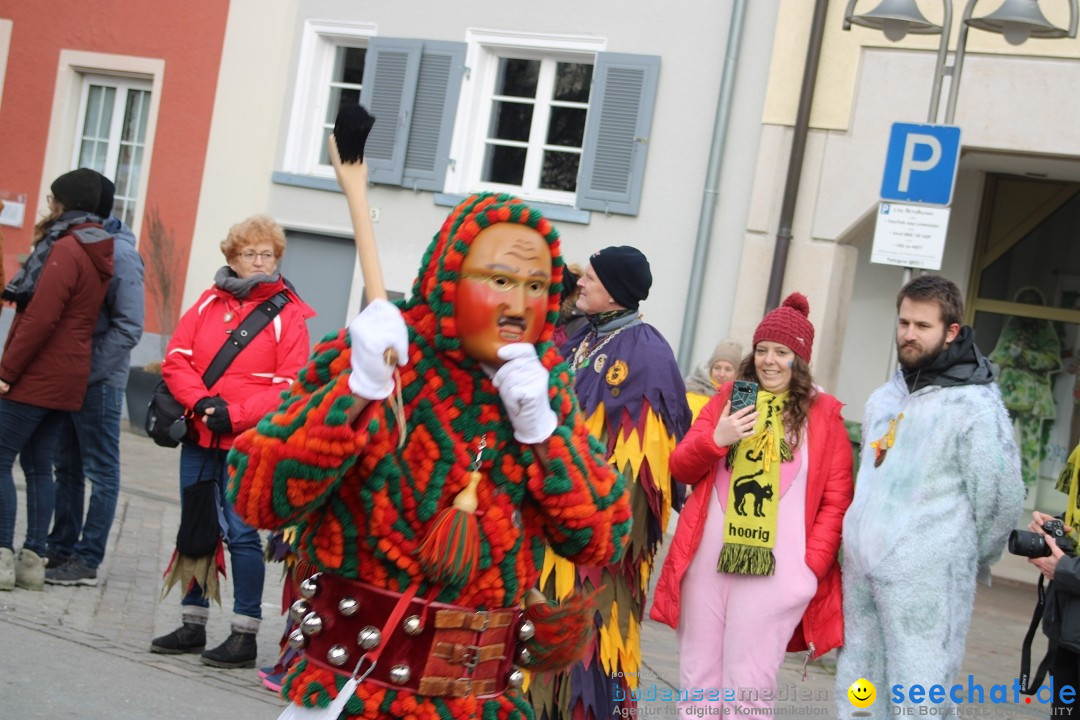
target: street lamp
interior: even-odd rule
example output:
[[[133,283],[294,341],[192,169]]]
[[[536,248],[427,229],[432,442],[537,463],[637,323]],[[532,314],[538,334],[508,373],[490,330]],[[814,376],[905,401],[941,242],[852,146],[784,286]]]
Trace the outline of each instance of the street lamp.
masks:
[[[1039,9],[1038,0],[1005,0],[997,10],[982,18],[971,18],[978,0],[968,0],[961,23],[944,121],[947,125],[953,123],[966,48],[968,28],[972,27],[1001,34],[1009,44],[1018,45],[1030,38],[1076,38],[1078,19],[1078,0],[1069,0],[1070,20],[1068,29],[1059,28],[1048,21]],[[944,15],[942,25],[937,25],[926,19],[919,10],[916,0],[884,0],[872,11],[856,16],[854,11],[857,0],[849,0],[844,17],[844,29],[849,31],[852,24],[883,30],[887,39],[896,42],[907,34],[940,34],[928,123],[936,123],[948,44],[948,38],[952,23],[952,0],[942,0]]]

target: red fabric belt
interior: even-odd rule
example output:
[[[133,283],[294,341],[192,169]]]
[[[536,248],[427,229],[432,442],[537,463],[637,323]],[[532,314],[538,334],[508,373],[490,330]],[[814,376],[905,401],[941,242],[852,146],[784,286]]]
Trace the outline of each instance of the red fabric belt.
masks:
[[[479,698],[495,697],[505,691],[514,668],[522,609],[510,608],[482,611],[472,608],[434,602],[321,572],[306,581],[308,590],[300,590],[307,602],[298,609],[306,611],[300,623],[304,653],[310,663],[346,676],[352,675],[362,657],[368,656],[358,674],[365,674],[371,660],[377,661],[364,681],[395,689],[407,689],[426,696],[464,697],[471,694]],[[372,643],[373,629],[381,635],[377,646],[361,647],[364,636]],[[297,644],[302,641],[294,632]]]

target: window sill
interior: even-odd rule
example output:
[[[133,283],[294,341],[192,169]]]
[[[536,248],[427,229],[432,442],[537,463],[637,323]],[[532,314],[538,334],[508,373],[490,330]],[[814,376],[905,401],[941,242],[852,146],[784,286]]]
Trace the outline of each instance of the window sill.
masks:
[[[548,219],[552,221],[585,224],[589,224],[591,219],[591,211],[583,210],[568,206],[549,203],[530,201],[523,199],[529,206],[539,211]],[[453,207],[466,198],[467,194],[434,193],[434,202],[435,206]]]
[[[276,184],[341,193],[341,189],[335,179],[278,171],[272,172],[272,182]],[[591,211],[577,209],[569,206],[531,201],[526,201],[529,206],[538,210],[551,221],[584,224],[589,224],[591,220]],[[433,201],[436,206],[454,207],[468,195],[462,194],[434,193]]]
[[[331,191],[341,193],[342,191],[335,178],[325,178],[314,176],[286,172],[276,171],[272,173],[272,182],[276,184],[292,186],[318,190]]]

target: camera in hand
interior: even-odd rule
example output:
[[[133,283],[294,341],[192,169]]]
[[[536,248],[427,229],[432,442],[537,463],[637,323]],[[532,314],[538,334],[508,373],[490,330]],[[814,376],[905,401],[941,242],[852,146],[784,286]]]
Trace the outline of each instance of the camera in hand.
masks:
[[[1021,530],[1013,530],[1008,539],[1008,551],[1012,554],[1029,558],[1046,557],[1051,555],[1051,549],[1045,537],[1039,533]],[[1052,519],[1045,522],[1042,526],[1043,531],[1050,536],[1065,555],[1074,555],[1077,547],[1076,542],[1065,534],[1063,521],[1059,519]]]

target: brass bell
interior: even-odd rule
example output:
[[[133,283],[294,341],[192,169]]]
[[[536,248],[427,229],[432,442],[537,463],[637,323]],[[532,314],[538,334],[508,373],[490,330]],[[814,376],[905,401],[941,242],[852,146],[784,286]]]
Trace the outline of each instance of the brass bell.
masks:
[[[346,617],[350,617],[356,614],[360,608],[360,604],[355,598],[347,597],[339,601],[338,605],[338,609],[341,614]]]
[[[408,635],[412,636],[416,636],[422,633],[424,628],[419,615],[413,615],[405,619],[403,625],[404,632]]]
[[[291,620],[295,623],[299,623],[303,618],[306,615],[311,611],[311,607],[310,603],[302,599],[297,599],[291,606],[289,611]]]
[[[319,634],[323,629],[324,624],[322,619],[316,612],[309,612],[302,620],[300,624],[300,629],[303,634],[311,636]]]
[[[290,647],[296,650],[303,650],[307,643],[307,639],[299,629],[294,629],[290,634],[288,640]]]
[[[535,624],[530,620],[526,620],[519,625],[518,636],[521,641],[527,641],[534,637],[535,633]]]
[[[366,626],[360,630],[357,640],[360,647],[365,650],[370,650],[378,647],[381,641],[381,631],[373,626]]]
[[[341,645],[334,645],[327,651],[327,661],[336,667],[340,667],[347,663],[349,659],[349,654],[347,648]]]
[[[389,678],[391,682],[398,685],[402,685],[408,682],[411,677],[411,670],[408,665],[400,664],[392,667],[389,671]]]
[[[532,659],[532,653],[527,647],[523,647],[518,651],[517,656],[518,664],[526,666],[531,663]]]
[[[522,688],[524,681],[524,674],[521,670],[514,668],[507,674],[507,686],[514,689]]]
[[[321,573],[316,573],[300,583],[299,590],[300,595],[305,599],[310,600],[317,594],[319,587],[319,580]]]

